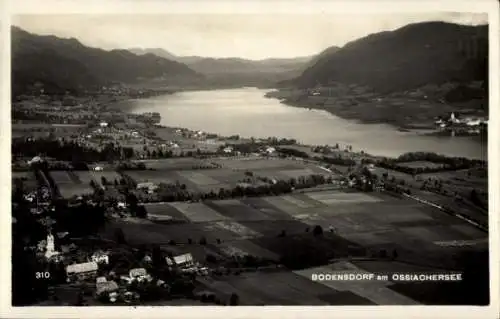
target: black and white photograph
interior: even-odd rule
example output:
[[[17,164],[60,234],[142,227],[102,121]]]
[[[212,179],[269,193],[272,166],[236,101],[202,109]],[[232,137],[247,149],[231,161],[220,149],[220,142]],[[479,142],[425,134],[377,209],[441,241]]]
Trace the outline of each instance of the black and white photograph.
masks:
[[[11,193],[9,204],[11,229],[10,308],[76,306],[79,312],[92,307],[199,306],[219,307],[254,306],[483,306],[492,305],[491,266],[491,181],[488,168],[492,154],[490,100],[492,85],[490,38],[491,17],[487,11],[351,12],[266,13],[263,6],[262,12],[148,12],[15,13],[9,16],[10,50],[9,85]]]

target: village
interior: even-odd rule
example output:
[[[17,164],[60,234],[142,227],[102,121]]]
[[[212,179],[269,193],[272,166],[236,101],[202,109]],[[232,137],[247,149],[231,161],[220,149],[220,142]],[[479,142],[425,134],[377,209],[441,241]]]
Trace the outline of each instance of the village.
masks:
[[[485,245],[487,188],[483,184],[483,162],[424,153],[406,154],[396,159],[378,157],[355,150],[349,145],[302,145],[291,139],[273,137],[263,138],[224,137],[213,133],[159,125],[158,114],[128,114],[97,103],[93,112],[77,120],[51,105],[51,117],[58,113],[59,123],[32,120],[46,113],[47,106],[41,106],[28,114],[31,119],[13,123],[12,163],[13,193],[13,241],[16,270],[13,276],[31,290],[14,293],[25,303],[43,305],[97,305],[110,304],[171,305],[188,304],[245,305],[350,302],[354,304],[426,303],[411,293],[395,292],[388,283],[378,297],[369,292],[378,287],[366,283],[365,292],[355,289],[341,290],[310,281],[310,273],[348,265],[371,272],[378,262],[396,270],[416,263],[431,269],[454,253]],[[453,178],[458,174],[465,180],[474,181],[475,188],[464,187]],[[264,281],[274,282],[280,288],[272,291],[258,285]],[[424,237],[412,231],[414,227],[424,227],[432,236]],[[434,220],[443,229],[421,224],[426,220]],[[295,291],[307,291],[306,298],[297,298]],[[393,207],[400,207],[402,212],[394,212]]]

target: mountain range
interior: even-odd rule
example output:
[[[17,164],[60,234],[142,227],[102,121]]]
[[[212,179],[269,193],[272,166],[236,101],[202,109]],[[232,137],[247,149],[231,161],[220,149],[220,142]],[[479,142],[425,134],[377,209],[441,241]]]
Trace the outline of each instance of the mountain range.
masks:
[[[23,92],[35,83],[43,83],[45,91],[63,92],[68,91],[77,91],[87,88],[99,86],[111,83],[133,83],[147,79],[161,79],[166,83],[188,81],[197,81],[203,79],[203,75],[194,71],[184,64],[149,54],[138,56],[126,50],[113,50],[109,51],[85,46],[76,39],[64,39],[53,36],[42,36],[29,33],[17,27],[11,27],[11,65],[12,85],[13,95]]]
[[[147,49],[133,48],[128,51],[138,55],[154,54],[161,57],[186,64],[192,69],[203,74],[211,75],[212,74],[228,74],[251,73],[272,73],[302,71],[314,57],[313,56],[290,58],[272,58],[260,60],[253,60],[238,58],[218,58],[195,56],[177,56],[166,50],[159,48]]]
[[[468,26],[442,22],[425,22],[408,25],[393,31],[382,32],[370,35],[348,43],[341,48],[332,52],[325,52],[308,68],[301,75],[290,81],[286,81],[280,84],[288,86],[313,87],[319,84],[325,86],[333,82],[366,86],[381,92],[389,92],[400,91],[416,88],[429,84],[440,84],[448,82],[459,82],[480,81],[487,82],[488,70],[488,25]]]
[[[468,26],[442,22],[426,22],[408,25],[393,31],[375,33],[348,43],[342,47],[333,46],[313,56],[292,58],[273,58],[261,60],[250,60],[239,58],[216,58],[197,56],[178,56],[161,48],[151,49],[105,50],[87,47],[75,39],[64,39],[53,36],[42,36],[29,33],[16,27],[12,27],[12,78],[13,92],[21,92],[36,82],[43,82],[46,88],[57,90],[74,90],[114,82],[131,83],[154,79],[165,85],[181,86],[186,83],[215,88],[242,86],[292,87],[309,88],[319,85],[326,86],[334,82],[364,86],[380,92],[404,91],[425,85],[452,82],[482,81],[487,89],[488,69],[488,26]]]

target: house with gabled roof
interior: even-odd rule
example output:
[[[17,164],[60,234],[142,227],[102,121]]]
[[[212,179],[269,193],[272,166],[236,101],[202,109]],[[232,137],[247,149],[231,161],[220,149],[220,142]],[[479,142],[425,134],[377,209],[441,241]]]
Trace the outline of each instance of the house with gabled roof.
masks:
[[[66,267],[66,271],[69,281],[73,279],[83,280],[95,277],[97,273],[98,268],[98,264],[95,262],[88,262],[84,263],[72,264]]]

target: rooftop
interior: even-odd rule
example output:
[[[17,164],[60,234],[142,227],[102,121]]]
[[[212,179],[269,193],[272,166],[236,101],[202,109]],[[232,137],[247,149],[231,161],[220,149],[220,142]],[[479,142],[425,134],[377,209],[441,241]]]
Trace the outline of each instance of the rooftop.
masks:
[[[69,273],[81,273],[86,272],[97,271],[99,265],[95,262],[88,262],[86,263],[74,264],[66,266],[66,272]]]

